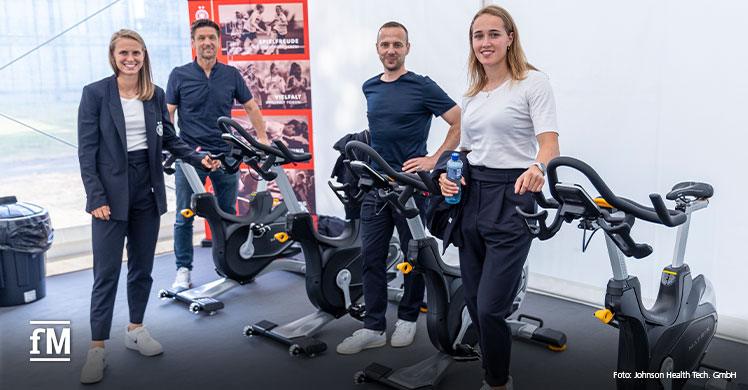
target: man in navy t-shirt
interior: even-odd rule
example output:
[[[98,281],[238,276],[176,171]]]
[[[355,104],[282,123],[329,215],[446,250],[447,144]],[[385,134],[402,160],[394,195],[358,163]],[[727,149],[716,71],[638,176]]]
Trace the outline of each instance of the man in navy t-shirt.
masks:
[[[217,125],[217,119],[222,116],[231,116],[231,110],[235,100],[242,104],[261,142],[267,143],[266,126],[258,106],[237,69],[217,61],[220,30],[216,23],[208,19],[199,19],[191,25],[191,41],[198,55],[193,62],[174,68],[169,77],[166,93],[167,105],[173,123],[174,113],[178,110],[178,124],[181,138],[194,148],[199,147],[203,150],[213,153],[227,152],[231,147],[221,139],[221,131]],[[172,287],[180,291],[191,287],[190,272],[192,268],[193,252],[192,218],[184,218],[178,211],[190,207],[192,191],[181,169],[177,166],[175,176],[177,212],[174,228],[174,243],[177,271],[177,277]],[[197,171],[203,183],[210,176],[219,207],[224,211],[232,215],[236,213],[235,206],[238,190],[238,173],[229,174],[221,170],[209,172]]]
[[[460,107],[430,78],[406,70],[404,63],[410,48],[407,29],[399,22],[387,22],[379,29],[376,47],[385,72],[366,81],[362,89],[367,101],[367,114],[371,138],[371,145],[394,169],[408,172],[431,171],[442,152],[456,148],[460,138]],[[363,329],[358,330],[337,346],[337,352],[343,354],[355,354],[365,349],[386,345],[386,326],[387,290],[386,263],[389,240],[396,226],[398,231],[402,248],[407,248],[411,235],[406,220],[394,210],[386,206],[387,202],[373,191],[365,196],[361,210],[361,226],[364,298],[366,309]],[[415,335],[417,318],[424,294],[425,283],[422,275],[406,274],[404,282],[404,293],[398,308],[398,319],[391,340],[392,347],[402,347],[412,344]],[[432,155],[427,155],[427,142],[432,116],[441,116],[450,126],[447,136],[440,148]],[[416,203],[422,211],[425,207],[425,198],[416,197]]]

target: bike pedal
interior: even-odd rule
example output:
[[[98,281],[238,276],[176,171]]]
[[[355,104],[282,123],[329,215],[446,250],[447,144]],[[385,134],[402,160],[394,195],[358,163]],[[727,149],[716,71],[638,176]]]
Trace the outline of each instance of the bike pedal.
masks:
[[[461,362],[479,360],[481,357],[480,353],[476,349],[469,345],[463,344],[457,344],[455,347],[455,352],[452,356],[453,360]]]
[[[363,321],[365,316],[366,312],[365,306],[361,304],[356,304],[358,305],[352,305],[348,310],[350,316],[360,321]]]

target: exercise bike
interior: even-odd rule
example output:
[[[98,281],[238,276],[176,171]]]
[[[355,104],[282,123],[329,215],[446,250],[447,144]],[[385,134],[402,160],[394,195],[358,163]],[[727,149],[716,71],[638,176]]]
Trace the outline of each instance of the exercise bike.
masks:
[[[395,172],[373,148],[356,140],[346,144],[346,151],[351,159],[348,163],[355,175],[359,177],[358,186],[362,191],[377,190],[380,197],[387,200],[389,205],[405,216],[413,237],[408,246],[406,261],[396,266],[402,273],[417,272],[423,274],[426,282],[428,307],[427,326],[430,341],[439,353],[412,366],[396,369],[374,363],[354,375],[354,383],[376,382],[398,389],[417,389],[436,386],[452,362],[477,360],[480,354],[473,348],[478,339],[465,303],[459,267],[446,264],[439,254],[436,238],[427,236],[413,197],[415,191],[437,193],[438,189],[426,172],[419,171],[417,175]],[[566,334],[543,326],[542,319],[525,315],[507,321],[515,337],[543,345],[554,351],[566,350]],[[515,296],[511,313],[508,318],[514,315],[519,308],[527,286],[527,264],[525,264],[522,280]],[[376,164],[381,173],[370,167],[369,160]],[[355,156],[363,156],[367,159],[356,159]]]
[[[285,218],[288,203],[298,203],[292,188],[281,188],[283,201],[274,206],[274,200],[270,192],[266,190],[266,182],[275,178],[270,176],[260,181],[258,190],[249,203],[249,213],[245,216],[230,215],[219,208],[216,197],[205,190],[194,167],[177,160],[192,190],[191,208],[179,211],[186,218],[191,218],[196,215],[206,219],[213,235],[212,242],[212,256],[216,271],[222,278],[188,290],[163,289],[159,291],[158,296],[163,299],[170,299],[187,304],[190,311],[195,314],[203,312],[211,315],[224,307],[224,303],[216,298],[237,286],[252,282],[255,278],[266,273],[280,270],[303,274],[305,269],[305,262],[291,258],[301,252],[285,232]],[[229,155],[220,154],[212,156],[222,161],[222,169],[229,173],[236,173],[242,162],[252,164],[256,156],[246,152],[237,146],[238,140],[229,138],[225,140],[232,146],[232,150]],[[220,118],[218,124],[224,134],[231,134],[225,119]],[[165,163],[165,172],[171,173],[175,170],[169,164],[175,160],[168,158]],[[281,170],[276,174],[285,177],[285,171]]]
[[[289,323],[281,325],[266,320],[244,327],[245,336],[261,336],[288,346],[290,355],[313,357],[325,352],[328,345],[323,341],[315,338],[315,334],[331,321],[348,315],[361,321],[365,314],[365,307],[359,301],[363,294],[361,277],[362,265],[359,231],[360,222],[358,218],[349,219],[342,233],[336,237],[324,236],[315,229],[312,216],[307,210],[290,203],[286,223],[286,228],[290,237],[301,245],[305,259],[306,269],[305,275],[307,296],[317,311]],[[272,146],[261,144],[234,122],[233,128],[249,142],[245,147],[253,150],[253,153],[263,155],[262,163],[252,166],[262,176],[281,170],[281,165],[302,160],[302,155],[292,152],[282,143],[276,140]],[[360,200],[360,197],[349,197],[346,185],[338,185],[328,182],[330,187],[344,204]],[[395,264],[401,259],[399,243],[395,240],[390,242],[388,264]],[[402,295],[398,287],[390,287],[388,296],[392,299]],[[280,187],[287,186],[287,178],[279,176],[277,180]]]
[[[556,234],[563,224],[579,220],[578,227],[586,232],[601,229],[604,234],[613,276],[608,282],[604,308],[594,314],[601,322],[619,329],[617,373],[631,373],[631,378],[617,377],[617,389],[682,389],[688,380],[681,373],[690,373],[701,368],[719,369],[701,364],[716,330],[718,318],[714,291],[710,282],[702,274],[694,277],[684,259],[691,217],[693,212],[707,207],[713,192],[712,186],[706,183],[686,182],[676,184],[665,197],[675,202],[675,209],[668,209],[659,194],[649,194],[652,208],[615,195],[595,171],[585,163],[572,157],[557,157],[548,164],[548,182],[552,198],[547,199],[540,193],[536,194],[538,204],[545,209],[557,209],[556,215],[549,227],[546,223],[548,210],[531,213],[516,209],[524,218],[532,235],[542,240],[548,240]],[[652,253],[651,245],[635,242],[630,233],[636,219],[678,228],[672,264],[663,269],[657,298],[653,306],[647,310],[642,300],[640,283],[637,277],[628,274],[624,257],[645,258]],[[593,199],[581,185],[559,182],[557,172],[558,167],[569,167],[583,174],[601,196]],[[714,389],[732,388],[741,385],[720,379],[710,379],[705,388]],[[654,378],[636,378],[633,373],[647,373]]]

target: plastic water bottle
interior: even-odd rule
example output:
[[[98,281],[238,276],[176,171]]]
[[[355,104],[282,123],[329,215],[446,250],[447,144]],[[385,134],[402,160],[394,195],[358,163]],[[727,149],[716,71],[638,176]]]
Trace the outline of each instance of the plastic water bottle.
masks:
[[[451,196],[445,197],[445,201],[449,204],[456,204],[460,202],[461,196],[461,183],[463,163],[460,159],[460,154],[457,152],[453,152],[451,155],[451,159],[446,163],[447,169],[447,178],[458,186],[458,190],[457,194]]]

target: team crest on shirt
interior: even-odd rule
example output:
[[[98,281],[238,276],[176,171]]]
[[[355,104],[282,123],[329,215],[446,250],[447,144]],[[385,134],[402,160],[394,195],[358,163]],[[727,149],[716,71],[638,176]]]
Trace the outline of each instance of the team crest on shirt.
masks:
[[[208,19],[211,17],[210,16],[209,12],[205,10],[205,6],[199,6],[198,9],[195,14],[195,19]]]

